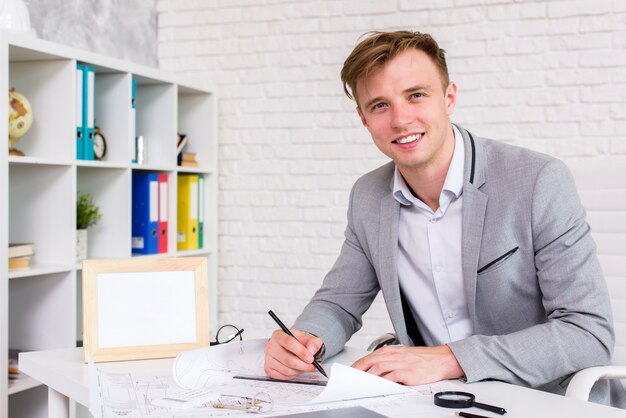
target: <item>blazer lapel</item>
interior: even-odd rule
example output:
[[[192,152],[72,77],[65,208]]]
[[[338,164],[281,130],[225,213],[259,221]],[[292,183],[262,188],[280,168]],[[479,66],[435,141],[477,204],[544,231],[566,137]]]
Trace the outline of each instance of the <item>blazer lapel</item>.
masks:
[[[380,281],[380,285],[384,295],[386,305],[395,329],[396,335],[402,344],[411,345],[408,338],[401,300],[397,270],[398,226],[399,220],[400,204],[395,200],[390,189],[390,193],[381,199],[379,226]]]
[[[466,152],[465,159],[463,194],[462,225],[462,261],[464,286],[468,307],[468,313],[471,321],[475,324],[476,312],[476,286],[478,263],[480,252],[483,229],[488,198],[488,196],[479,189],[485,184],[483,153],[480,144],[476,142],[470,133],[461,127],[457,126],[464,139]]]

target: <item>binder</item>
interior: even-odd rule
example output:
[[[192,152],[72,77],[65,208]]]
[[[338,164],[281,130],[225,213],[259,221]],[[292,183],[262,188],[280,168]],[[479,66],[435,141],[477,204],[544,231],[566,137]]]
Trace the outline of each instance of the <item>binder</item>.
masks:
[[[83,103],[84,141],[84,154],[83,156],[85,160],[94,160],[94,130],[95,112],[94,108],[95,96],[95,68],[88,66],[84,66],[83,87]]]
[[[178,188],[177,239],[177,250],[192,250],[198,248],[198,175],[179,175],[177,180]]]
[[[159,202],[158,238],[158,253],[166,253],[168,250],[168,178],[167,174],[159,174],[158,177],[159,192],[158,190]]]
[[[159,201],[158,190],[159,192],[158,176],[156,173],[134,172],[132,176],[132,253],[137,254],[155,254],[159,252],[158,239]]]
[[[204,219],[205,203],[204,198],[205,194],[204,191],[204,175],[198,175],[198,248],[201,249],[204,247]]]
[[[75,116],[76,128],[76,159],[80,160],[84,159],[84,151],[85,147],[84,142],[83,101],[84,94],[83,90],[84,80],[84,66],[80,64],[77,64],[76,69],[76,79],[75,77],[76,91]]]
[[[132,144],[132,163],[137,163],[137,155],[136,132],[136,80],[134,76],[131,76],[131,118],[130,120]]]

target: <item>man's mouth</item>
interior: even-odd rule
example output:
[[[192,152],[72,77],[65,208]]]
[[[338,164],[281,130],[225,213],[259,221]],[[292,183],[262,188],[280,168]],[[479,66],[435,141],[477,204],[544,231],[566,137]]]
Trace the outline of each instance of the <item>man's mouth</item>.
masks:
[[[392,142],[396,143],[401,144],[406,144],[419,140],[423,136],[423,132],[418,134],[411,135],[401,138],[397,139]]]

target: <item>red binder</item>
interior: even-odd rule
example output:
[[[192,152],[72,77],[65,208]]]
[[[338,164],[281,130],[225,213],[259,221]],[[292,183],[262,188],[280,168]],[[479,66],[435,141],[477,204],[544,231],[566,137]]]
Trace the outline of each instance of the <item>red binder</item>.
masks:
[[[158,174],[159,198],[159,207],[158,230],[158,253],[166,253],[168,250],[168,178],[167,174]]]

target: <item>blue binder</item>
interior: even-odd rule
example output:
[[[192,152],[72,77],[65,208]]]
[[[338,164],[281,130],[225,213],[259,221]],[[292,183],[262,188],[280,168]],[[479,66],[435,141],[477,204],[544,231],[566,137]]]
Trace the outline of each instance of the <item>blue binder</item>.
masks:
[[[84,160],[94,160],[94,129],[95,113],[94,109],[95,93],[95,68],[88,66],[84,66],[83,87],[83,111],[84,133]]]
[[[76,132],[76,159],[80,160],[84,159],[84,151],[85,147],[84,142],[84,108],[83,104],[84,96],[84,65],[77,64],[76,71],[76,97],[75,110]]]
[[[132,179],[132,254],[154,254],[158,253],[158,211],[159,197],[158,174],[145,172],[133,172]]]

